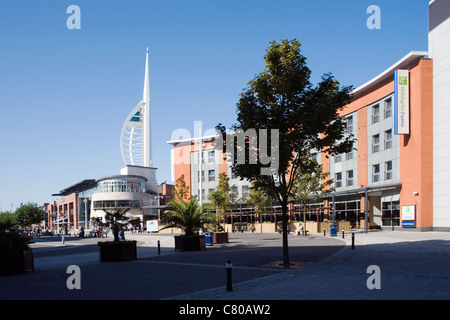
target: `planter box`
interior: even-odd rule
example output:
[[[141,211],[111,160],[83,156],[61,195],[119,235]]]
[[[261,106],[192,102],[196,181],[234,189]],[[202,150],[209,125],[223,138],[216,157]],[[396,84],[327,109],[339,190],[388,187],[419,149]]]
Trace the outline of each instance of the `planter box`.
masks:
[[[206,250],[206,247],[205,236],[186,236],[182,235],[180,236],[175,236],[175,250],[178,251],[195,251]]]
[[[105,242],[98,242],[99,250],[99,257],[101,262],[112,262],[133,260],[137,260],[137,241],[121,241],[117,242],[111,241]]]
[[[28,271],[34,271],[34,263],[33,252],[31,248],[26,250],[20,251],[4,252],[0,252],[0,275],[7,275],[24,273]]]
[[[214,232],[213,235],[213,243],[216,244],[228,243],[228,233],[226,232]]]

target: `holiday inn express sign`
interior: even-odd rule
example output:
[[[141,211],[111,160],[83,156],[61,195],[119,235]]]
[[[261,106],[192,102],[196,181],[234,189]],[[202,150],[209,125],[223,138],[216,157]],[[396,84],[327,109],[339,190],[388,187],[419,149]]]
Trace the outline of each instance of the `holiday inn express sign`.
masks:
[[[395,78],[394,106],[394,133],[398,135],[401,134],[409,134],[409,70],[397,70],[396,69],[394,78]]]

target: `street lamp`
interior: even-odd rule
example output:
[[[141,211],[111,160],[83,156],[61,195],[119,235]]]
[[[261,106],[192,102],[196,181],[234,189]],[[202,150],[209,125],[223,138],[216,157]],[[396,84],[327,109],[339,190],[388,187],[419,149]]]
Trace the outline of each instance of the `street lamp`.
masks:
[[[85,229],[88,229],[88,213],[87,209],[88,211],[87,207],[88,199],[86,198],[83,199],[85,206]]]

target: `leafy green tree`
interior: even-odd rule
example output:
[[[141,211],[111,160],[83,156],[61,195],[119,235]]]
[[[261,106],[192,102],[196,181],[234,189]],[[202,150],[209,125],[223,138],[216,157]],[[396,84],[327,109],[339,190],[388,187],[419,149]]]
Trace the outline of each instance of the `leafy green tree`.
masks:
[[[184,174],[182,174],[176,181],[172,192],[173,194],[173,201],[189,200],[191,197],[191,195],[189,191],[189,186],[186,185]]]
[[[314,202],[318,200],[323,196],[335,190],[332,187],[333,180],[329,178],[329,173],[323,171],[323,166],[318,164],[314,160],[315,164],[315,168],[311,171],[301,172],[296,178],[294,186],[294,191],[293,198],[298,201],[300,201],[303,212],[303,232],[306,237],[306,205],[309,200]]]
[[[9,212],[0,212],[0,232],[9,229],[14,228],[16,225],[17,227],[17,217],[15,213]]]
[[[221,215],[221,218],[225,224],[226,215],[226,211],[229,210],[236,201],[237,195],[232,192],[234,185],[230,187],[229,181],[229,177],[228,179],[226,172],[219,173],[219,181],[217,186],[215,190],[208,195],[208,199],[215,205],[216,209],[216,213]]]
[[[39,206],[35,203],[28,203],[26,204],[21,204],[19,208],[16,209],[15,213],[16,217],[17,225],[24,228],[29,228],[33,224],[38,224],[45,220],[46,212]]]
[[[290,265],[287,234],[288,216],[288,204],[296,178],[300,173],[312,170],[312,166],[304,154],[311,150],[319,150],[328,156],[350,151],[354,137],[345,134],[345,121],[339,117],[338,111],[350,102],[351,87],[341,87],[331,74],[325,74],[317,85],[313,86],[310,81],[311,72],[306,63],[306,59],[300,52],[300,42],[296,40],[283,40],[279,42],[271,42],[265,56],[266,68],[251,81],[241,94],[237,107],[237,124],[233,126],[234,131],[241,129],[244,133],[250,130],[267,129],[269,142],[273,133],[278,140],[278,145],[272,146],[272,151],[277,150],[278,166],[268,174],[261,175],[261,169],[270,167],[265,163],[260,161],[265,150],[261,148],[261,138],[256,145],[250,136],[246,141],[245,149],[254,151],[257,155],[251,159],[247,156],[244,163],[238,161],[237,152],[233,152],[233,169],[240,177],[254,182],[256,187],[260,188],[277,199],[282,209],[283,237],[283,265]],[[225,127],[220,123],[216,128],[226,136]],[[223,143],[225,153],[227,150],[225,137]],[[251,163],[257,158],[256,164]]]

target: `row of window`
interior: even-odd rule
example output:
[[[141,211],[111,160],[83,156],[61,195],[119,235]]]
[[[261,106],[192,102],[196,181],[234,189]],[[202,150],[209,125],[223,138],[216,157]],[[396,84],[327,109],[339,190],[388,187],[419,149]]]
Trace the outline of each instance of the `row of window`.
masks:
[[[392,129],[391,129],[384,131],[384,150],[388,149],[392,147]],[[377,134],[372,136],[372,153],[375,153],[381,151],[380,146],[380,134]]]
[[[209,150],[207,151],[202,151],[202,163],[215,163],[215,150]],[[196,153],[198,158],[200,156],[198,152]],[[207,153],[207,156],[205,156],[205,153]]]
[[[144,183],[125,181],[115,180],[111,180],[113,181],[103,181],[99,183],[98,188],[98,192],[145,192],[145,185]]]
[[[335,173],[335,188],[347,187],[351,187],[355,185],[354,176],[354,170],[349,170],[345,172],[346,177],[344,182],[343,179],[343,173],[339,172]],[[381,173],[380,164],[376,164],[372,166],[372,183],[375,183],[381,181]],[[384,163],[384,180],[386,181],[391,180],[393,176],[392,169],[392,161],[388,161]]]
[[[381,181],[380,178],[381,180],[380,164],[376,164],[372,166],[372,181],[373,183]],[[391,180],[392,178],[392,161],[388,161],[384,163],[384,180]]]
[[[93,205],[94,209],[121,208],[140,208],[140,201],[138,200],[106,200],[102,201],[94,201]]]
[[[384,119],[390,118],[392,115],[392,98],[388,98],[383,101],[376,104],[372,106],[371,111],[372,111],[371,116],[371,123],[373,124],[378,123],[381,119],[381,105],[383,108],[383,113]],[[346,132],[348,133],[352,133],[353,131],[353,116],[349,116],[345,118],[346,122]]]
[[[380,115],[381,113],[381,105],[383,108],[383,113],[384,119],[386,119],[392,116],[392,100],[393,99],[389,98],[381,102],[380,102],[372,106],[372,120],[372,124],[378,123],[381,119]]]
[[[216,180],[215,175],[215,171],[214,169],[212,170],[208,170],[208,181],[210,181],[211,182]],[[204,182],[205,182],[205,171],[201,171],[201,181]],[[200,172],[198,172],[198,182],[200,182]]]
[[[242,197],[244,198],[248,197],[249,193],[249,187],[245,186],[242,186]],[[233,186],[231,190],[231,193],[238,195],[238,188],[237,186]],[[205,189],[202,189],[202,199],[204,200],[206,198]],[[211,194],[216,189],[208,189],[208,194]],[[199,193],[196,195],[200,196],[200,192],[198,189],[197,193]]]

